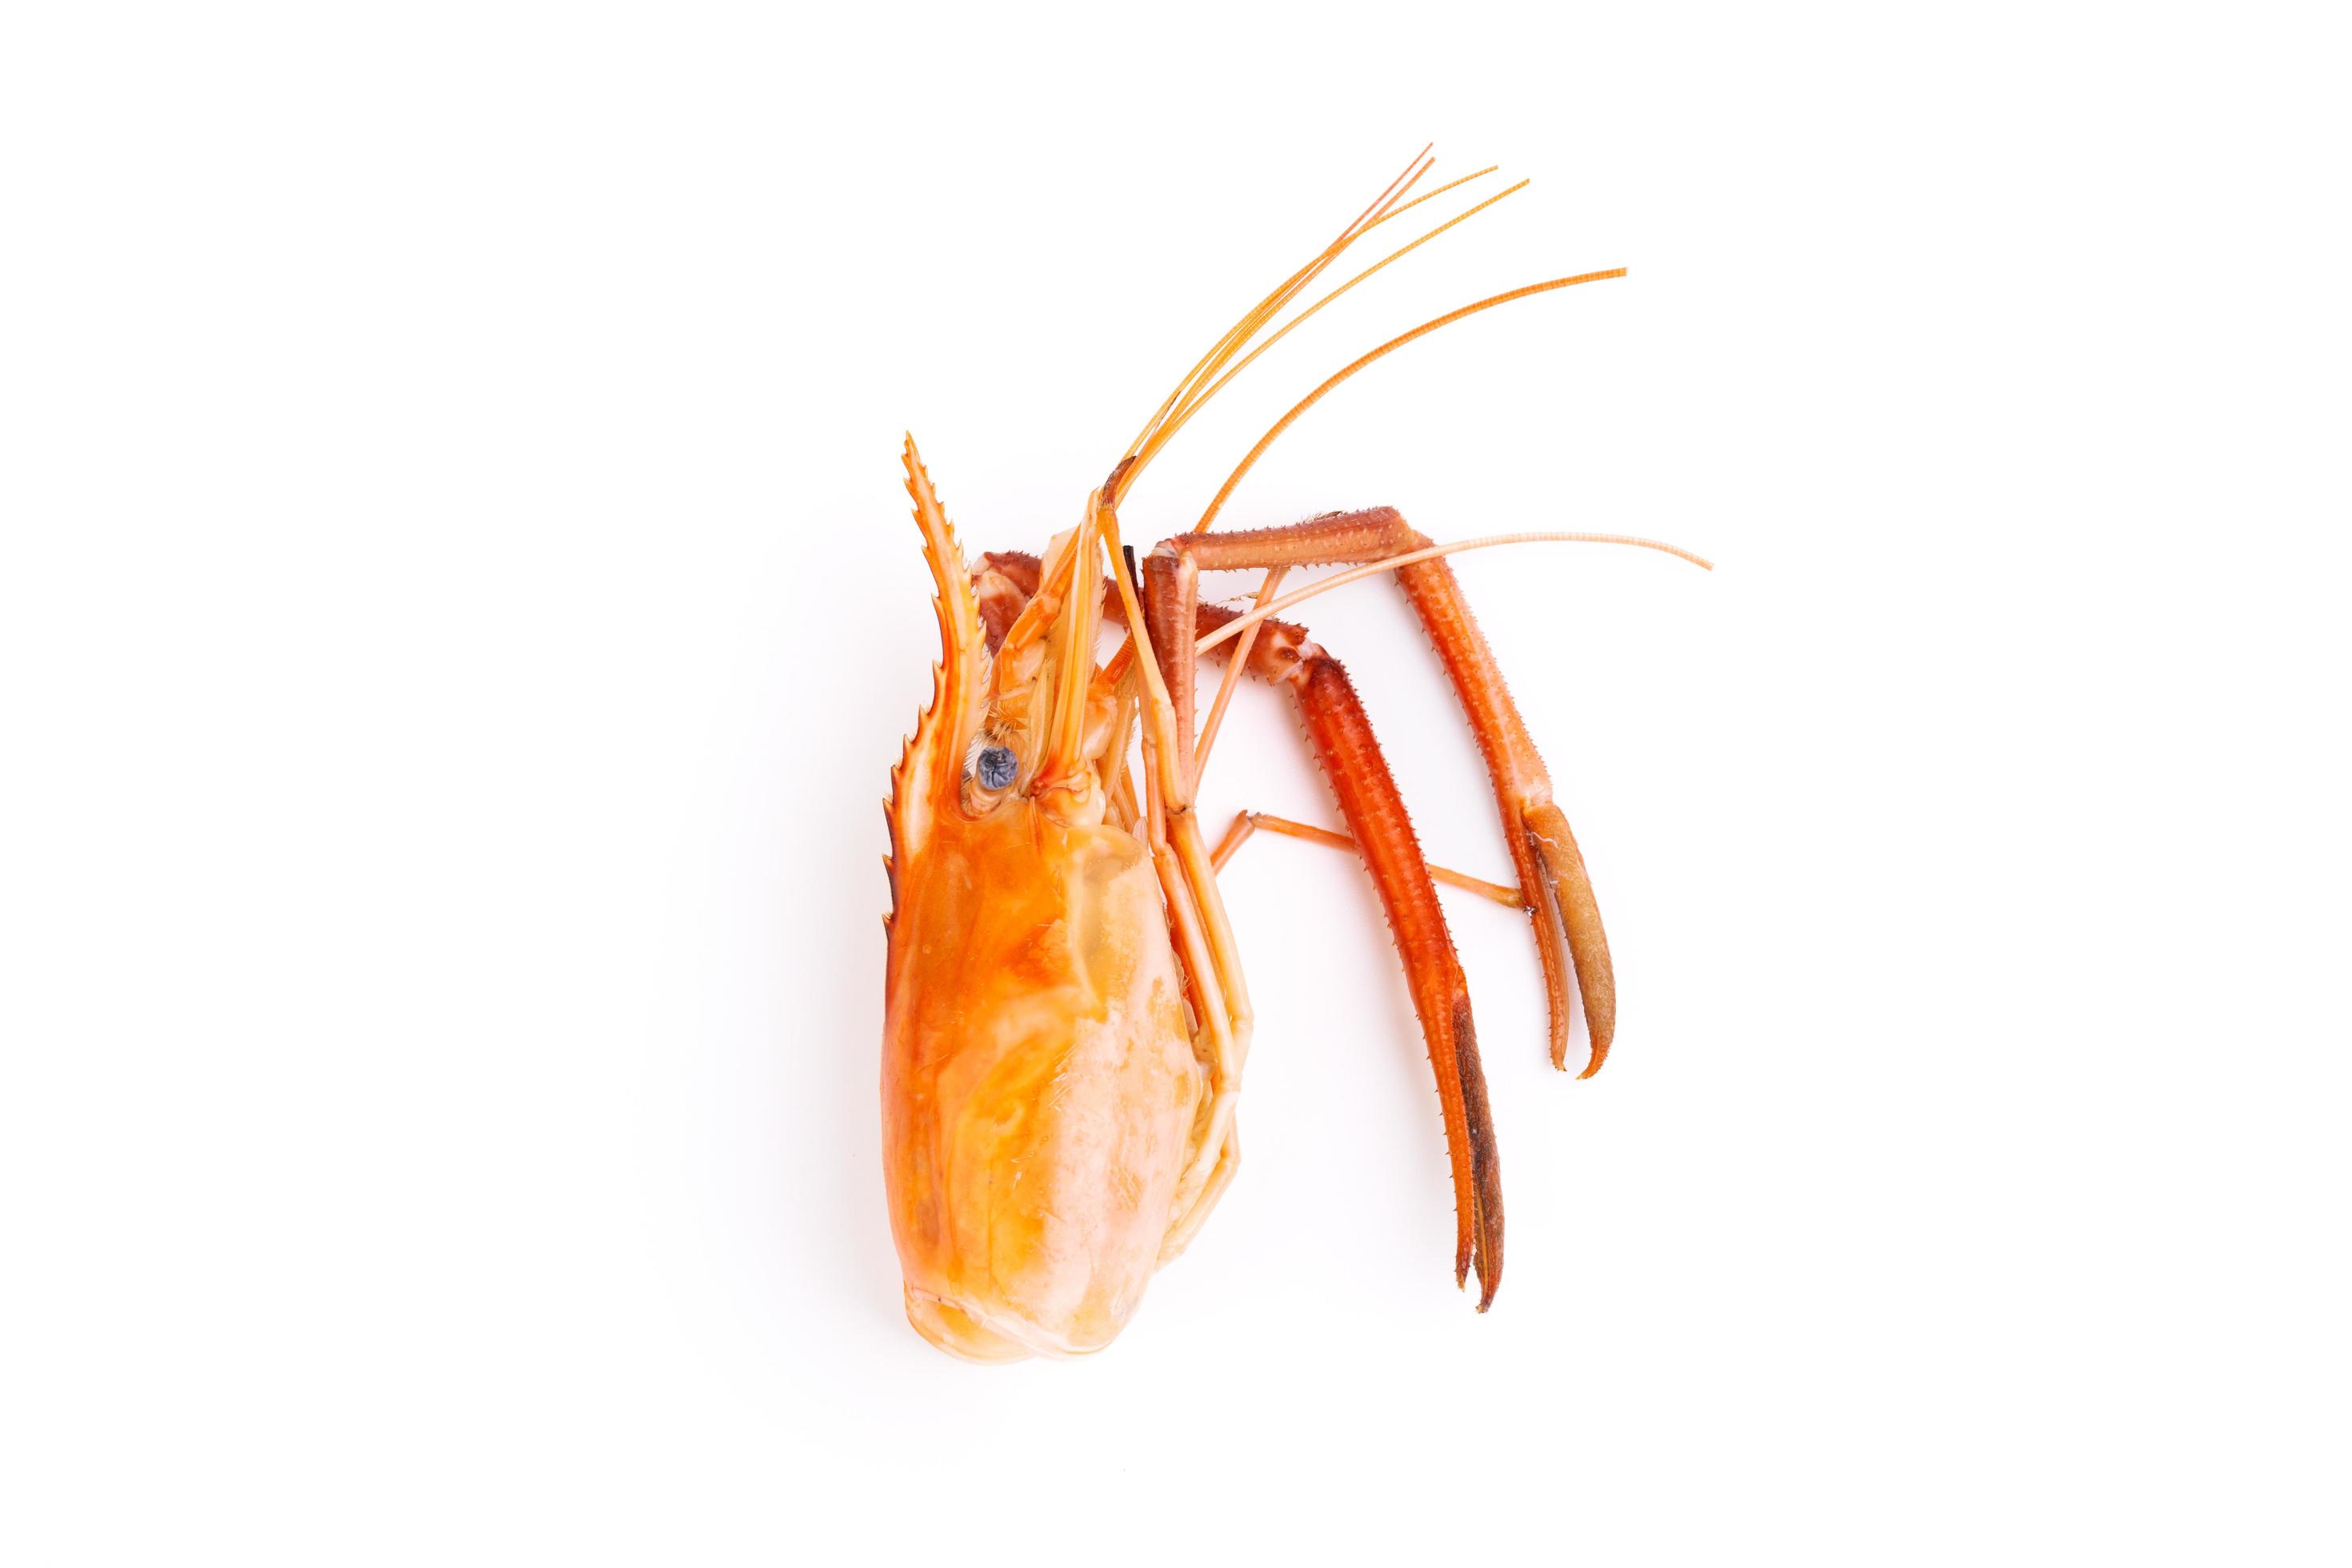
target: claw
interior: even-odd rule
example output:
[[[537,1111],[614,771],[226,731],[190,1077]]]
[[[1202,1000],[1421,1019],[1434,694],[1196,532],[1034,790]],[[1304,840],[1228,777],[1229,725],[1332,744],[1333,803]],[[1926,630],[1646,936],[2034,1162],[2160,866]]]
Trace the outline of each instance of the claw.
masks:
[[[1589,877],[1564,815],[1551,798],[1549,774],[1451,571],[1443,561],[1431,561],[1400,570],[1399,580],[1429,633],[1468,716],[1489,771],[1517,879],[1528,905],[1548,991],[1552,1064],[1566,1071],[1570,1029],[1569,987],[1571,973],[1583,1004],[1589,1035],[1589,1058],[1581,1077],[1591,1077],[1607,1057],[1615,1022],[1615,990],[1606,940]]]
[[[1458,1287],[1475,1268],[1481,1285],[1480,1310],[1490,1305],[1502,1276],[1503,1204],[1495,1133],[1465,978],[1407,812],[1352,684],[1338,662],[1311,642],[1301,642],[1285,681],[1290,688],[1314,749],[1367,864],[1402,959],[1433,1070],[1453,1174],[1457,1222],[1455,1268]]]
[[[1490,1308],[1501,1281],[1503,1263],[1504,1212],[1487,1088],[1478,1059],[1470,1007],[1465,993],[1456,1003],[1454,1023],[1456,1047],[1466,1066],[1462,1075],[1477,1215],[1475,1263],[1482,1289],[1476,1310],[1483,1313]],[[1457,1256],[1457,1289],[1465,1282],[1463,1260]]]
[[[1606,1059],[1614,1033],[1615,994],[1612,968],[1601,915],[1580,850],[1559,805],[1546,800],[1525,809],[1524,821],[1544,897],[1537,920],[1541,928],[1548,915],[1564,933],[1586,1019],[1590,1058],[1580,1077],[1591,1078]],[[1567,1034],[1565,1007],[1554,1007],[1553,1065],[1566,1071]]]

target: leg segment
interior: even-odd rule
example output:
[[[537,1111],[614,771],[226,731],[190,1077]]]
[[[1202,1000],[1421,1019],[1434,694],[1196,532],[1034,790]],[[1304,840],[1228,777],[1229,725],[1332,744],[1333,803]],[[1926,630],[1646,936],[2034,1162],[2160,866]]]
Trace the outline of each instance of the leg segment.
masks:
[[[1258,829],[1359,854],[1358,842],[1345,835],[1260,812],[1238,814],[1212,855],[1212,866],[1221,872],[1235,852]],[[1433,879],[1439,883],[1476,893],[1507,908],[1521,910],[1527,908],[1523,895],[1516,889],[1433,864],[1427,867]]]

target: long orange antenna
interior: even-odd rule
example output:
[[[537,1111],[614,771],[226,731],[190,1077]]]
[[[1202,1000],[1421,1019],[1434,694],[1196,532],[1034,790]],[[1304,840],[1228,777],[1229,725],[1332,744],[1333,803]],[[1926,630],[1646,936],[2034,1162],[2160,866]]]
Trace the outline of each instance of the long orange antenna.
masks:
[[[1479,203],[1385,257],[1329,292],[1286,323],[1232,366],[1220,378],[1183,404],[1170,421],[1166,430],[1155,438],[1155,447],[1165,439],[1200,407],[1265,351],[1337,298],[1414,249],[1528,185],[1529,181],[1522,181]]]
[[[1276,422],[1242,460],[1211,502],[1192,531],[1207,531],[1235,487],[1270,445],[1305,412],[1335,387],[1373,362],[1412,341],[1471,315],[1513,300],[1583,283],[1624,277],[1627,269],[1621,268],[1543,281],[1496,295],[1440,316],[1392,339],[1355,360],[1318,386]]]
[[[1501,198],[1497,196],[1483,203],[1424,235],[1421,239],[1402,247],[1330,293],[1295,318],[1219,378],[1213,385],[1202,386],[1205,375],[1193,378],[1192,392],[1172,413],[1163,408],[1163,416],[1141,449],[1142,458],[1146,460],[1166,444],[1199,406],[1237,374],[1240,369],[1293,328],[1358,282],[1421,244]],[[1220,363],[1245,345],[1256,330],[1260,330],[1279,310],[1281,305],[1303,291],[1305,285],[1355,241],[1381,225],[1430,199],[1495,171],[1495,164],[1460,177],[1412,199],[1384,205],[1377,204],[1378,213],[1347,237],[1345,245],[1335,246],[1328,255],[1310,269],[1304,268],[1277,291],[1277,296],[1269,296],[1255,314],[1257,323],[1244,333],[1241,327],[1250,326],[1247,320],[1235,328],[1241,341],[1231,342],[1231,350],[1220,358]],[[1502,194],[1507,195],[1528,184],[1523,182]],[[1403,187],[1407,191],[1419,176],[1417,173]],[[1426,173],[1433,161],[1419,172]],[[1404,190],[1398,190],[1394,195],[1402,197]]]
[[[1218,356],[1270,308],[1279,309],[1278,301],[1310,279],[1314,271],[1332,258],[1369,225],[1366,220],[1427,171],[1424,161],[1433,142],[1416,153],[1404,171],[1313,260],[1288,278],[1218,339],[1186,374],[1127,448],[1129,457],[1139,452],[1149,437]]]
[[[1127,487],[1214,389],[1209,384],[1280,310],[1364,235],[1382,222],[1432,196],[1492,172],[1491,165],[1407,202],[1404,195],[1433,165],[1426,146],[1406,170],[1315,258],[1294,273],[1242,318],[1202,357],[1138,434],[1123,460],[1128,466],[1105,486],[1106,500],[1116,507]]]
[[[1293,318],[1229,368],[1223,368],[1292,298],[1364,234],[1426,201],[1494,172],[1496,164],[1476,170],[1406,201],[1401,198],[1434,163],[1423,164],[1373,206],[1319,258],[1293,276],[1234,328],[1201,363],[1146,428],[1128,458],[1132,470],[1111,482],[1112,494],[1122,493],[1127,479],[1145,467],[1205,403],[1275,342],[1341,295],[1411,251],[1528,185],[1524,180],[1434,227],[1329,292]]]
[[[1412,208],[1469,182],[1496,172],[1499,165],[1490,165],[1458,177],[1393,207],[1364,227],[1368,230],[1402,215]]]

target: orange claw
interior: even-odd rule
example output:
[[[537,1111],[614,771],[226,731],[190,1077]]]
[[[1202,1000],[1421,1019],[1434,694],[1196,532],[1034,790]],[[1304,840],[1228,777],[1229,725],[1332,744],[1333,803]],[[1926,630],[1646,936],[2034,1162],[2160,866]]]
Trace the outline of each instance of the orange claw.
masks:
[[[1570,1029],[1568,987],[1571,971],[1584,1006],[1590,1055],[1581,1077],[1591,1077],[1605,1059],[1613,1036],[1616,995],[1608,946],[1589,877],[1564,815],[1552,797],[1550,778],[1450,567],[1439,559],[1400,569],[1397,576],[1443,661],[1471,723],[1492,782],[1514,868],[1528,907],[1549,1001],[1551,1060],[1566,1071]],[[1400,549],[1418,548],[1422,539],[1391,511],[1401,534],[1412,540]]]
[[[1559,805],[1547,799],[1526,809],[1528,839],[1538,854],[1553,913],[1564,931],[1588,1025],[1589,1059],[1580,1078],[1591,1078],[1604,1063],[1613,1038],[1615,1010],[1613,971],[1600,913],[1580,850]],[[1566,1022],[1555,1009],[1553,1059],[1555,1067],[1566,1070]]]
[[[1413,829],[1360,700],[1339,663],[1312,643],[1288,679],[1310,738],[1371,875],[1404,966],[1436,1079],[1452,1168],[1457,1214],[1456,1282],[1461,1285],[1475,1263],[1481,1282],[1480,1310],[1487,1310],[1500,1283],[1503,1258],[1503,1210],[1497,1152],[1465,978]]]

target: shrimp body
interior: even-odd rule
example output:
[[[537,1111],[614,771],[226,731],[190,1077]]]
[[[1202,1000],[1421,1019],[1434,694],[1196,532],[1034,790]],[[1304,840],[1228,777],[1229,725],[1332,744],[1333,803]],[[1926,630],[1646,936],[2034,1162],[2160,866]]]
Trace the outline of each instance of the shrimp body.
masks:
[[[1533,935],[1549,1006],[1551,1062],[1570,1067],[1571,1007],[1583,1013],[1588,1077],[1608,1055],[1617,1016],[1613,972],[1591,885],[1543,763],[1444,556],[1461,549],[1542,539],[1641,544],[1706,563],[1673,546],[1616,535],[1526,531],[1436,546],[1391,506],[1323,514],[1283,526],[1208,532],[1234,487],[1280,431],[1362,367],[1447,324],[1514,300],[1623,275],[1621,268],[1552,279],[1477,300],[1392,338],[1308,393],[1244,458],[1193,528],[1138,553],[1125,545],[1118,508],[1155,453],[1248,361],[1385,259],[1273,329],[1270,322],[1364,234],[1486,170],[1407,200],[1428,163],[1419,157],[1339,238],[1259,302],[1198,362],[1042,555],[993,551],[970,564],[910,436],[902,458],[940,635],[930,697],[891,776],[888,941],[881,1087],[886,1184],[910,1321],[933,1345],[973,1362],[1085,1354],[1109,1344],[1136,1310],[1154,1271],[1184,1251],[1230,1186],[1240,1162],[1236,1104],[1256,1021],[1216,873],[1256,825],[1359,853],[1396,944],[1432,1067],[1454,1196],[1454,1275],[1459,1287],[1475,1271],[1480,1311],[1493,1304],[1505,1258],[1500,1164],[1466,981],[1435,890],[1440,878],[1519,910]],[[1392,573],[1444,665],[1488,770],[1515,886],[1428,866],[1360,696],[1340,663],[1298,624],[1268,618],[1324,588],[1371,573]],[[1195,797],[1226,700],[1244,677],[1286,692],[1349,831],[1346,835],[1244,812],[1213,851]],[[1202,595],[1203,574],[1265,572],[1255,608],[1243,616]],[[1276,601],[1283,574],[1325,563],[1349,570]],[[1203,663],[1225,667],[1215,701],[1199,722],[1195,680]],[[1390,254],[1391,261],[1511,193],[1504,191]],[[1100,661],[1097,633],[1116,621],[1124,643]]]

